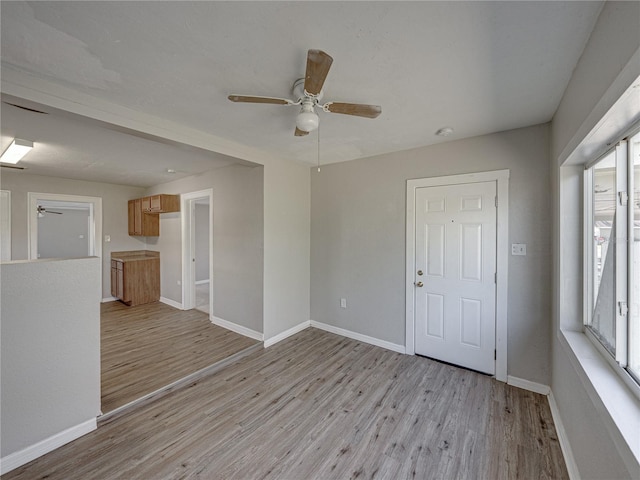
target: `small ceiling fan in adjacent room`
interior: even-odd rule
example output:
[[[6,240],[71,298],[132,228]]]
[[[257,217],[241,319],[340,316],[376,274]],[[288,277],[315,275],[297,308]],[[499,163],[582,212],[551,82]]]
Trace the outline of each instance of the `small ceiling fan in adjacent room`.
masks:
[[[272,104],[290,106],[300,104],[301,108],[296,118],[295,136],[303,136],[318,128],[319,118],[315,110],[317,106],[325,112],[372,118],[376,118],[382,111],[380,106],[372,105],[335,102],[319,103],[323,96],[323,86],[333,60],[331,56],[320,50],[308,50],[305,78],[295,80],[292,89],[294,99],[229,94],[228,99],[234,102]]]
[[[38,204],[37,209],[38,218],[43,218],[46,214],[50,214],[63,215],[63,212],[59,212],[46,210],[45,206],[39,205]]]

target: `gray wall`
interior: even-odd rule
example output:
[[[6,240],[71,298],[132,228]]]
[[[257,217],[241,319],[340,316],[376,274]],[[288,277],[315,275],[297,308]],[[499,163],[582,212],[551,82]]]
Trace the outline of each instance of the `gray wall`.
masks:
[[[1,454],[3,458],[70,428],[96,418],[100,410],[100,261],[95,257],[78,259],[3,263],[0,268],[2,333],[0,341],[0,422]]]
[[[148,190],[147,194],[163,193],[178,194],[193,192],[209,188],[213,188],[213,264],[214,268],[213,289],[214,296],[213,315],[259,332],[263,332],[263,166],[250,167],[237,165],[221,168],[195,176],[156,186]],[[148,249],[159,251],[161,260],[161,295],[182,304],[182,287],[178,283],[182,278],[181,241],[181,213],[161,214],[160,221],[160,237],[147,239]]]
[[[89,252],[89,209],[46,208],[52,212],[58,212],[62,214],[45,213],[43,217],[38,217],[38,258],[63,258],[86,257]]]
[[[102,197],[103,219],[103,235],[110,235],[111,243],[102,242],[102,298],[110,298],[110,257],[111,251],[121,251],[145,249],[144,237],[129,237],[128,232],[128,199],[144,197],[145,188],[109,184],[27,174],[20,172],[11,172],[3,169],[0,179],[1,190],[11,190],[12,224],[12,260],[28,259],[28,242],[27,238],[28,220],[27,216],[28,206],[27,192],[66,194],[98,197]]]
[[[309,320],[310,316],[310,171],[307,166],[286,161],[273,159],[265,163],[264,172],[264,329],[265,344],[270,344],[269,340]]]
[[[311,316],[314,320],[401,345],[405,344],[405,238],[406,180],[411,179],[503,169],[509,169],[509,243],[527,243],[527,257],[509,257],[508,314],[508,374],[543,384],[550,384],[549,349],[551,302],[551,201],[549,197],[548,124],[531,127],[322,167],[320,174],[312,169],[311,202]],[[347,298],[348,309],[340,309],[339,298]]]
[[[196,266],[195,277],[196,281],[209,280],[209,259],[210,255],[209,248],[209,204],[195,204],[195,252]]]
[[[552,122],[551,134],[552,138],[551,158],[554,202],[554,296],[552,348],[552,389],[580,476],[586,479],[617,478],[638,478],[637,458],[635,471],[626,468],[624,459],[634,457],[628,448],[615,446],[617,427],[592,387],[583,381],[584,375],[579,373],[574,354],[559,338],[558,329],[582,331],[582,169],[578,167],[560,167],[567,157],[597,125],[613,104],[640,73],[640,34],[640,2],[607,2],[604,7],[570,81]],[[573,160],[587,162],[588,158]]]

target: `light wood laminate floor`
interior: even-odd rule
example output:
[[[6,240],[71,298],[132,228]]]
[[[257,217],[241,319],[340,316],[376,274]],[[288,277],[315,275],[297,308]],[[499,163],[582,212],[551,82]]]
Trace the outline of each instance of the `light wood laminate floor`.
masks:
[[[27,479],[299,479],[561,479],[568,478],[546,397],[497,382],[486,376],[416,356],[407,356],[313,329],[308,329],[274,346],[254,353],[215,374],[135,410],[109,419],[98,430],[6,475],[6,480]]]
[[[196,310],[182,311],[159,302],[129,307],[117,301],[101,304],[101,407],[103,413],[107,413],[199,370],[210,366],[259,342],[212,324],[207,314]]]

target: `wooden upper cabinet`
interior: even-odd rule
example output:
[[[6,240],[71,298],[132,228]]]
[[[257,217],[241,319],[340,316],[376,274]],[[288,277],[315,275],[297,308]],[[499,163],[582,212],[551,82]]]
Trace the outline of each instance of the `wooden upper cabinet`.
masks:
[[[151,197],[145,197],[141,199],[142,211],[145,212],[149,212],[151,209]]]
[[[135,200],[129,200],[128,203],[128,232],[130,236],[138,234],[136,233],[135,222],[135,212],[136,208],[135,204]]]
[[[128,231],[130,236],[159,236],[159,216],[143,212],[143,199],[134,199],[128,201]]]
[[[159,236],[159,213],[180,212],[180,195],[159,194],[142,198],[129,200],[128,205],[128,230],[130,236]]]
[[[158,194],[142,198],[142,211],[149,213],[161,213],[180,212],[180,199],[179,195]]]

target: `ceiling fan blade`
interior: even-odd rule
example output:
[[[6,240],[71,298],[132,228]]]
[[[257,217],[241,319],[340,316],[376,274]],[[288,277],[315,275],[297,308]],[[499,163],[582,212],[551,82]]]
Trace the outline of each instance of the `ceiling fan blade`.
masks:
[[[334,102],[329,102],[323,106],[323,110],[329,112],[371,118],[375,118],[381,114],[382,110],[380,106],[374,105],[357,104]]]
[[[322,89],[324,83],[330,68],[333,61],[333,58],[326,53],[320,50],[315,50],[311,49],[308,52],[304,88],[307,93],[314,96],[319,94]]]
[[[273,104],[286,105],[292,105],[296,103],[290,100],[281,98],[269,97],[254,96],[238,95],[229,95],[228,98],[229,100],[234,102],[251,103]]]
[[[40,205],[38,205],[37,208],[37,213],[42,215],[47,214],[57,214],[62,215],[63,213],[64,212],[59,212],[47,210],[46,208]]]
[[[309,134],[309,132],[301,130],[300,129],[296,127],[295,132],[295,136],[304,136]]]

